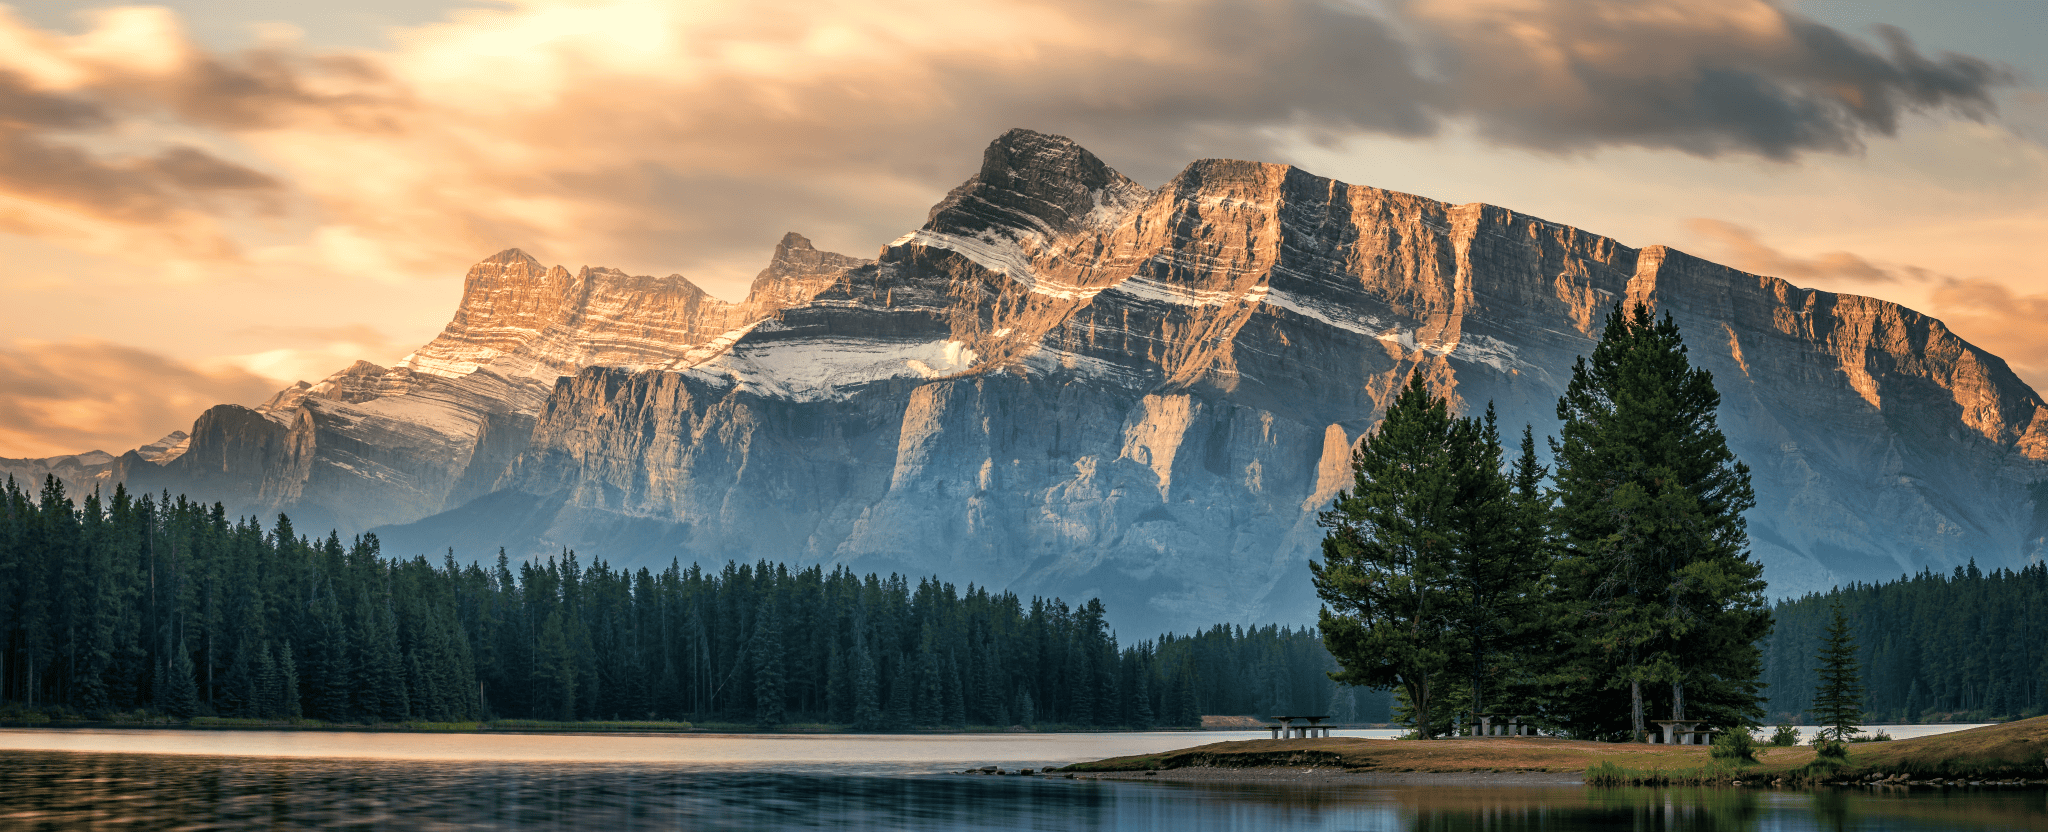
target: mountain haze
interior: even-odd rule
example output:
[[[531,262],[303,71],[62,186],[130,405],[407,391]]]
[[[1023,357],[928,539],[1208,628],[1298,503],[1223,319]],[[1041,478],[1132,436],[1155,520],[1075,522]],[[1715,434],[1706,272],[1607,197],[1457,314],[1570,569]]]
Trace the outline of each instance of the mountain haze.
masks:
[[[685,280],[549,267],[514,249],[472,266],[458,312],[442,335],[390,369],[362,363],[251,409],[222,404],[162,446],[113,458],[8,461],[6,469],[226,500],[233,512],[289,512],[301,529],[376,530],[388,554],[545,555],[566,546],[627,566],[765,558],[907,572],[1035,594],[1103,595],[1121,628],[1143,632],[1226,620],[1308,622],[1315,609],[1305,567],[1322,536],[1314,517],[1349,480],[1349,452],[1412,371],[1470,412],[1495,404],[1505,432],[1555,432],[1555,401],[1616,301],[1645,301],[1678,320],[1695,362],[1714,373],[1731,448],[1752,467],[1760,505],[1748,515],[1753,548],[1778,596],[1929,568],[2022,566],[2048,546],[2048,407],[1999,360],[1950,333],[1939,321],[1882,300],[1808,290],[1655,246],[1640,248],[1488,204],[1459,205],[1329,180],[1286,165],[1204,159],[1151,191],[1064,138],[1017,130],[990,144],[980,170],[936,205],[925,223],[865,260],[819,251],[795,233],[784,238],[743,302],[725,303]]]

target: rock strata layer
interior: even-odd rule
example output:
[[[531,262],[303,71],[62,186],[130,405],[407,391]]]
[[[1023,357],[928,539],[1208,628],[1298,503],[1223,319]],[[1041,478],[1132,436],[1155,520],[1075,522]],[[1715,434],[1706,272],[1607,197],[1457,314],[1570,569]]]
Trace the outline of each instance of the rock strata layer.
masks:
[[[1222,160],[1197,161],[1155,192],[1127,179],[1066,139],[1015,130],[990,145],[980,170],[871,262],[818,251],[796,234],[785,238],[744,302],[720,302],[685,280],[546,266],[513,249],[472,268],[461,309],[442,335],[392,369],[363,363],[255,409],[215,408],[183,440],[103,463],[104,476],[227,500],[240,512],[290,511],[301,527],[377,528],[389,553],[544,554],[569,546],[630,566],[762,558],[929,575],[1030,594],[1103,595],[1122,626],[1142,632],[1229,620],[1308,622],[1315,612],[1305,567],[1321,536],[1314,517],[1348,481],[1348,454],[1410,373],[1420,373],[1467,412],[1493,402],[1505,426],[1555,432],[1555,399],[1616,301],[1645,301],[1672,315],[1723,393],[1721,424],[1754,474],[1760,505],[1749,516],[1753,547],[1778,595],[1956,565],[2017,566],[2042,556],[2048,525],[2048,407],[1999,359],[1957,338],[1938,321],[1881,300],[1807,290],[1656,246],[1643,249],[1491,205],[1458,205],[1321,178],[1289,166]]]

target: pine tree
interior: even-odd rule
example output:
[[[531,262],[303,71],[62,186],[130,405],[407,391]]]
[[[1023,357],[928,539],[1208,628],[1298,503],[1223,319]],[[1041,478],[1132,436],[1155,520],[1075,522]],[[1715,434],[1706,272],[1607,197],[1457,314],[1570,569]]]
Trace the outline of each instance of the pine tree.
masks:
[[[279,670],[279,691],[278,698],[281,717],[296,720],[303,716],[300,687],[300,680],[290,641],[286,640],[278,647],[276,660]]]
[[[855,653],[853,661],[853,721],[856,726],[865,730],[873,730],[882,726],[884,717],[881,707],[879,669],[866,635],[858,625],[854,637]]]
[[[357,638],[351,640],[358,646],[358,658],[354,663],[359,671],[350,697],[367,719],[401,723],[409,717],[409,699],[406,682],[406,668],[398,644],[395,621],[388,604],[389,596],[383,592],[373,596],[367,594],[359,609]]]
[[[275,719],[284,715],[283,689],[283,678],[273,653],[266,644],[252,645],[255,655],[248,698],[248,710],[251,716],[263,719]]]
[[[1558,503],[1552,519],[1571,560],[1560,569],[1563,597],[1575,600],[1575,611],[1553,628],[1558,632],[1591,634],[1552,652],[1578,663],[1558,676],[1591,680],[1604,689],[1627,688],[1621,702],[1582,690],[1574,710],[1589,734],[1614,733],[1618,726],[1635,738],[1645,737],[1645,685],[1666,684],[1671,719],[1702,718],[1720,725],[1750,727],[1760,719],[1761,653],[1756,644],[1771,630],[1760,565],[1750,560],[1743,512],[1755,504],[1747,469],[1730,451],[1714,417],[1720,400],[1708,371],[1691,367],[1677,327],[1668,314],[1658,322],[1643,303],[1627,310],[1617,303],[1590,358],[1581,357],[1558,407],[1560,437],[1552,442]],[[1620,727],[1599,715],[1620,712],[1625,704],[1628,722]]]
[[[1533,504],[1525,479],[1541,477],[1533,457],[1533,440],[1525,430],[1523,453],[1512,478],[1504,468],[1494,409],[1490,403],[1481,421],[1466,420],[1453,447],[1456,470],[1456,510],[1453,520],[1458,619],[1467,673],[1465,684],[1470,696],[1470,725],[1478,725],[1478,716],[1499,703],[1493,688],[1502,664],[1514,665],[1539,611],[1539,583],[1551,567],[1544,527],[1548,514]]]
[[[1418,371],[1353,456],[1354,487],[1338,494],[1332,509],[1319,516],[1319,523],[1330,530],[1322,543],[1323,559],[1310,565],[1316,590],[1324,604],[1319,617],[1324,641],[1342,669],[1330,677],[1343,683],[1402,688],[1412,706],[1418,737],[1434,736],[1440,689],[1460,647],[1459,526],[1468,442],[1476,441],[1470,421],[1452,419],[1446,400],[1431,395]]]
[[[577,677],[574,656],[571,651],[559,611],[549,613],[542,626],[535,649],[534,680],[536,691],[535,713],[556,720],[572,720],[576,718],[577,696]]]
[[[1842,742],[1859,731],[1862,714],[1861,703],[1864,692],[1860,677],[1855,643],[1841,602],[1838,598],[1832,607],[1830,621],[1819,652],[1815,658],[1818,666],[1813,708],[1813,716],[1820,728],[1820,738]]]
[[[942,672],[944,691],[943,724],[949,727],[960,728],[965,726],[966,722],[965,698],[961,673],[958,663],[949,652],[946,658]]]
[[[190,718],[199,712],[199,698],[195,675],[195,665],[185,644],[181,638],[165,668],[161,690],[160,708],[164,713],[181,718]]]
[[[757,630],[752,649],[755,667],[755,721],[763,726],[779,724],[785,721],[785,702],[784,646],[777,605],[771,602],[759,611],[757,618]]]

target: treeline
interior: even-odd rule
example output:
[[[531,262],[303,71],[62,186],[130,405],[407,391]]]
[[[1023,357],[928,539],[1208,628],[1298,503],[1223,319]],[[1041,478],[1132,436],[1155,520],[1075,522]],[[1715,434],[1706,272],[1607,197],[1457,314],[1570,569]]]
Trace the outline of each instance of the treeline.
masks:
[[[1948,575],[1928,571],[1880,584],[1860,584],[1779,603],[1773,613],[1778,627],[1765,646],[1765,677],[1772,695],[1768,709],[1777,717],[1802,722],[1811,709],[1816,656],[1834,602],[1841,601],[1857,646],[1867,722],[1910,723],[1926,720],[2001,721],[2048,713],[2048,608],[2048,566],[2038,562],[2017,571],[1997,569],[1985,574],[1972,562]]]
[[[1202,714],[1333,713],[1385,717],[1384,697],[1341,690],[1324,675],[1336,666],[1312,629],[1221,627],[1122,646],[1106,627],[1102,602],[1067,603],[921,580],[768,564],[624,570],[568,552],[544,562],[457,563],[383,557],[375,537],[308,539],[280,515],[272,528],[181,497],[92,493],[76,503],[50,478],[36,496],[9,481],[0,497],[0,699],[38,709],[94,715],[138,710],[181,717],[313,718],[336,722],[635,719],[838,724],[865,729],[1029,725],[1132,727],[1194,725]]]

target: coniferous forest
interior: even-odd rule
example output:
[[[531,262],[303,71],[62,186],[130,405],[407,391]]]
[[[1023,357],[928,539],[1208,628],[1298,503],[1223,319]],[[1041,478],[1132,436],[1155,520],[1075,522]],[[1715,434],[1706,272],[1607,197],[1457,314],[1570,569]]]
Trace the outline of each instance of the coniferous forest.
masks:
[[[1192,726],[1205,714],[1333,713],[1345,720],[1387,719],[1385,695],[1341,688],[1325,676],[1335,665],[1312,629],[1218,627],[1120,646],[1100,602],[1067,603],[922,580],[769,564],[625,570],[569,552],[542,562],[461,563],[384,557],[374,536],[305,538],[281,515],[270,528],[183,497],[93,493],[75,502],[53,478],[35,495],[9,481],[0,497],[0,701],[38,713],[297,718],[339,722],[470,721],[484,719],[708,721],[757,725],[820,723],[872,730],[1015,725],[1098,727]]]
[[[1974,562],[1947,575],[1928,571],[1880,584],[1859,584],[1778,604],[1775,610],[1776,630],[1765,645],[1765,677],[1771,697],[1768,710],[1778,718],[1804,722],[1811,713],[1817,653],[1835,601],[1840,601],[1856,642],[1867,722],[1906,723],[1925,721],[2002,721],[2048,713],[2048,615],[2048,564],[2034,563],[2017,572],[2003,569],[1983,573]]]

